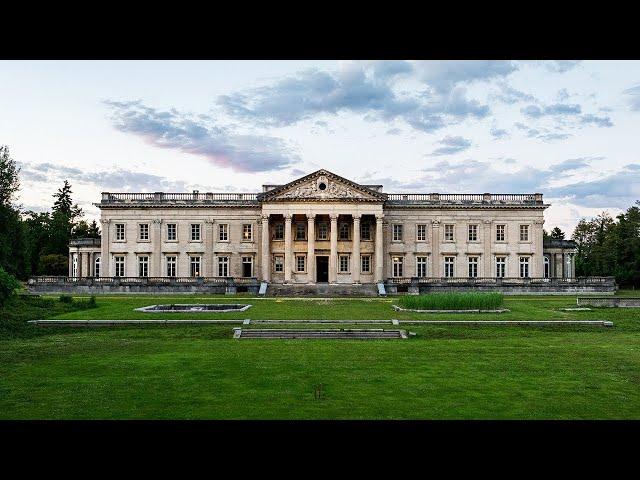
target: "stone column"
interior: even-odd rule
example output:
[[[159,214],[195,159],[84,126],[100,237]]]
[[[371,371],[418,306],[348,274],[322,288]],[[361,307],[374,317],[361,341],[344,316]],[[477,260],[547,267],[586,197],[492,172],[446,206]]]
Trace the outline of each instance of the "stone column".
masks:
[[[483,257],[484,255],[483,264],[483,271],[481,276],[487,278],[492,276],[491,256],[492,234],[492,225],[490,220],[484,220],[484,234]]]
[[[262,221],[262,227],[261,264],[262,279],[265,283],[270,281],[270,250],[269,227],[269,215],[262,215],[261,219]]]
[[[214,244],[216,236],[215,235],[215,219],[205,219],[205,224],[206,228],[205,235],[205,252],[203,260],[204,260],[206,267],[204,270],[206,277],[215,277],[214,266]],[[229,274],[231,274],[231,265],[229,265]]]
[[[338,229],[337,224],[338,214],[331,214],[330,217],[331,222],[330,227],[330,248],[329,271],[329,283],[337,283],[337,245]]]
[[[554,265],[555,269],[554,276],[557,278],[562,278],[563,265],[562,264],[562,254],[558,253],[556,253],[554,257]]]
[[[84,252],[83,257],[83,264],[84,262],[83,269],[83,277],[87,277],[91,276],[90,267],[90,252]]]
[[[68,268],[68,276],[71,277],[73,276],[73,253],[69,253]]]
[[[100,277],[107,277],[111,276],[110,271],[110,244],[111,240],[110,233],[110,219],[101,219],[102,228],[101,237],[101,268]]]
[[[375,269],[375,282],[382,282],[384,274],[384,263],[383,240],[383,214],[376,214],[376,227],[375,250],[375,260],[376,264]]]
[[[360,224],[361,214],[353,214],[353,243],[351,263],[351,274],[353,283],[360,283]]]
[[[152,222],[153,229],[152,244],[152,248],[153,254],[151,260],[152,264],[150,273],[152,277],[164,277],[162,269],[162,219],[154,219]]]
[[[285,214],[285,239],[284,274],[284,279],[285,283],[291,283],[292,267],[292,258],[293,254],[292,243],[292,214]]]
[[[77,277],[79,278],[83,277],[83,256],[78,247],[77,254]]]
[[[440,271],[440,221],[434,220],[432,223],[432,242],[431,265],[432,267],[430,276],[435,277],[441,277],[442,275]]]
[[[308,283],[315,283],[315,218],[315,214],[308,214],[307,217],[308,224],[307,227],[307,243],[308,247],[307,256],[307,267]]]

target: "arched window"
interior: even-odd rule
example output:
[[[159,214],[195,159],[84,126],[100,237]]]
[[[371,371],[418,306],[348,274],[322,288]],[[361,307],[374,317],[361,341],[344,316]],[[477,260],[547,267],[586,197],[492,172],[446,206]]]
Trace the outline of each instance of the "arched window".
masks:
[[[544,258],[544,276],[545,278],[549,278],[550,276],[550,263],[549,258],[550,257],[546,256]]]
[[[94,267],[94,277],[98,278],[100,277],[101,263],[101,259],[100,257],[96,257]]]

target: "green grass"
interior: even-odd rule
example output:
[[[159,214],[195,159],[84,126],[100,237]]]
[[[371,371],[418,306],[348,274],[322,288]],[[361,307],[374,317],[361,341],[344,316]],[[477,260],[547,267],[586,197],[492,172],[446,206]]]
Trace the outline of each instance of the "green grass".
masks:
[[[505,297],[504,306],[512,312],[500,314],[458,314],[454,319],[597,319],[614,321],[615,328],[563,327],[461,327],[409,326],[418,336],[402,341],[232,340],[230,326],[161,326],[82,329],[46,329],[31,327],[14,336],[9,328],[0,331],[0,419],[132,418],[301,419],[640,419],[640,309],[602,309],[585,312],[563,312],[561,308],[575,305],[575,297]],[[22,299],[11,308],[23,320],[30,318],[186,318],[187,314],[142,314],[132,308],[159,303],[230,302],[253,303],[248,312],[190,314],[189,318],[334,318],[339,319],[446,318],[450,316],[393,311],[391,305],[399,299],[287,300],[210,297],[98,296],[96,308],[78,310],[56,299]],[[324,398],[316,401],[313,389],[324,383]],[[2,310],[2,326],[7,311]]]
[[[503,295],[499,293],[434,293],[436,294],[414,295],[409,295],[399,298],[398,302],[402,307],[411,309],[434,310],[467,310],[474,309],[491,310],[500,308],[503,304],[504,300]]]

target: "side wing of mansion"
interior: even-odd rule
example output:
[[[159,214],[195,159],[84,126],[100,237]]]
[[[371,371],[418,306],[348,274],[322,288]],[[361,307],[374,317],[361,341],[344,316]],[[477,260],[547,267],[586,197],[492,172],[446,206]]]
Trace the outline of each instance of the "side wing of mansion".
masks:
[[[96,204],[101,209],[102,239],[78,239],[70,245],[69,277],[247,277],[275,284],[314,284],[318,283],[369,284],[395,279],[421,277],[570,278],[575,276],[572,241],[543,244],[543,212],[547,207],[540,193],[522,194],[398,194],[384,193],[381,185],[360,185],[323,169],[284,185],[264,185],[262,193],[103,193],[101,202]]]

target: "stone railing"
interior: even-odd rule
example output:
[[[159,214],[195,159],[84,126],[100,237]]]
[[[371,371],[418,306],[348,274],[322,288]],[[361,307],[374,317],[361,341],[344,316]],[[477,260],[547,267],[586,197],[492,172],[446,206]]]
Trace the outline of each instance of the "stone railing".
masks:
[[[38,276],[29,278],[27,286],[32,293],[171,293],[189,292],[210,293],[233,293],[242,292],[257,293],[260,283],[256,277],[118,277],[76,277],[54,276]]]
[[[78,238],[76,239],[71,239],[69,245],[72,247],[101,247],[101,238]]]
[[[506,294],[577,294],[581,293],[588,294],[613,294],[617,289],[614,277],[579,277],[575,278],[509,277],[498,278],[494,277],[474,277],[470,278],[462,277],[405,277],[401,278],[388,278],[385,282],[388,293],[426,293],[440,291],[499,291]]]
[[[393,205],[409,205],[414,204],[437,205],[524,205],[532,206],[543,205],[543,201],[542,194],[537,193],[523,194],[493,194],[489,193],[477,194],[442,194],[438,193],[420,194],[392,194],[387,194],[387,203]]]
[[[101,206],[138,205],[200,205],[219,204],[242,205],[257,205],[257,193],[214,193],[208,192],[202,193],[195,191],[192,193],[166,193],[162,192],[146,193],[120,193],[102,192],[101,202],[97,205]]]

